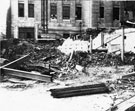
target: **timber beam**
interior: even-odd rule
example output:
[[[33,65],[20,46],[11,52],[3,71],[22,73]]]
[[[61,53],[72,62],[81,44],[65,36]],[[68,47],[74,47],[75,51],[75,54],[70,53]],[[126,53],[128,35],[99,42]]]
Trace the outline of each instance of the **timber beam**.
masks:
[[[127,74],[122,76],[122,78],[127,78],[133,76],[135,76],[135,72],[131,72],[133,73],[129,73]]]
[[[12,68],[14,68],[21,63],[24,62],[29,59],[30,55],[29,53],[28,55],[26,55],[18,59],[7,64],[0,67],[0,82],[3,81],[4,75],[12,75],[13,76],[25,78],[37,80],[47,82],[52,82],[52,76],[50,75],[44,75],[39,73],[39,74],[31,72],[23,71],[15,69]]]
[[[31,72],[23,71],[9,68],[2,68],[2,72],[4,75],[8,75],[20,77],[25,78],[36,80],[42,81],[45,82],[52,82],[52,76],[39,74]]]
[[[11,62],[7,64],[2,66],[1,68],[0,66],[0,69],[5,67],[8,68],[13,68],[17,66],[19,64],[29,59],[30,55],[31,54],[26,54],[28,55],[25,55],[22,57]]]
[[[62,98],[71,97],[78,96],[89,95],[94,94],[109,93],[110,92],[107,86],[103,83],[99,84],[95,84],[91,85],[79,86],[74,87],[62,88],[54,89],[50,89],[51,93],[51,95],[55,98]]]

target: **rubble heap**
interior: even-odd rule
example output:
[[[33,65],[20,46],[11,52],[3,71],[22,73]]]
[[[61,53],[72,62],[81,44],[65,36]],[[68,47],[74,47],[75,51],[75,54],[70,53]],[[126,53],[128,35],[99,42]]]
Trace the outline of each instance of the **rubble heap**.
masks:
[[[71,53],[67,55],[66,54],[61,52],[57,47],[61,45],[62,43],[57,41],[41,43],[37,43],[25,41],[20,41],[19,43],[10,45],[3,56],[4,58],[9,60],[10,61],[14,60],[20,56],[24,55],[25,54],[31,53],[31,57],[30,57],[29,61],[24,62],[24,63],[17,67],[17,69],[29,71],[37,71],[43,73],[50,72],[55,70],[55,72],[64,74],[69,75],[67,74],[71,75],[74,73],[76,73],[77,65],[81,66],[85,71],[86,66],[87,67],[92,66],[114,66],[126,64],[127,65],[133,65],[135,62],[135,54],[131,52],[126,53],[125,56],[125,62],[124,64],[121,60],[121,57],[122,56],[111,53],[110,54],[103,52],[98,52],[98,51],[91,54],[87,52],[83,51],[74,51]]]

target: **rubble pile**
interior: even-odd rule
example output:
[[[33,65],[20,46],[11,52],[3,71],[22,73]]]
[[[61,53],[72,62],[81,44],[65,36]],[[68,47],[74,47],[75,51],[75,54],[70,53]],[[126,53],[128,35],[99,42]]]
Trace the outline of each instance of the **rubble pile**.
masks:
[[[4,53],[4,58],[9,60],[10,61],[14,60],[20,56],[30,53],[31,53],[30,59],[17,67],[17,69],[21,70],[30,71],[35,71],[39,72],[43,74],[49,74],[50,72],[54,72],[60,75],[64,78],[67,79],[71,79],[76,78],[76,74],[81,71],[81,72],[85,73],[85,68],[89,67],[90,66],[109,66],[128,65],[133,65],[135,60],[135,54],[130,52],[125,54],[125,62],[124,64],[121,60],[121,55],[117,55],[112,53],[109,54],[104,52],[97,52],[99,51],[92,53],[92,54],[85,51],[76,50],[72,50],[72,52],[68,53],[68,55],[60,51],[57,47],[61,45],[62,43],[57,41],[40,43],[35,43],[31,41],[21,41],[17,43],[9,46],[7,49],[5,55]],[[81,47],[83,47],[83,45],[81,42]],[[80,47],[79,44],[78,47]],[[76,67],[80,66],[79,67],[79,68]],[[84,46],[85,47],[86,43]]]
[[[119,84],[119,88],[121,88],[125,90],[126,90],[126,89],[135,91],[135,77],[133,76],[127,78],[123,78],[117,83]]]
[[[108,66],[124,65],[133,65],[135,62],[134,63],[135,59],[135,54],[130,52],[126,53],[124,56],[124,61],[125,59],[124,64],[121,60],[121,56],[119,53],[119,55],[111,53],[110,54],[104,53],[98,53],[92,54],[92,63],[93,65]]]
[[[66,39],[62,45],[58,47],[59,50],[67,55],[68,55],[74,51],[76,52],[77,51],[84,52],[88,52],[89,51],[89,47],[90,43],[88,41],[78,40],[73,40],[69,38],[67,39]]]
[[[67,55],[63,53],[59,50],[58,51],[57,47],[60,44],[51,42],[49,43],[31,43],[24,41],[16,45],[12,45],[6,50],[8,50],[6,54],[5,53],[6,57],[5,58],[9,60],[15,59],[17,56],[18,55],[23,55],[29,53],[31,53],[31,60],[29,61],[33,62],[34,61],[35,63],[37,59],[37,62],[41,62],[48,61],[52,64],[56,65],[65,66],[65,65],[68,60],[70,55]],[[77,52],[74,52],[70,62],[70,64],[76,64],[84,66],[87,66],[88,64],[93,65],[98,65],[102,66],[103,65],[108,66],[112,66],[117,64],[118,65],[122,65],[122,61],[121,60],[120,55],[113,54],[108,54],[104,52],[96,52],[91,54],[86,52],[79,51],[75,51]],[[135,58],[135,54],[131,52],[125,54],[125,63],[128,64],[133,64],[133,62]]]
[[[131,76],[129,77],[118,79],[112,82],[111,81],[109,86],[112,93],[113,95],[114,93],[113,98],[114,102],[118,101],[122,101],[132,97],[133,95],[134,97],[135,89],[135,76]]]

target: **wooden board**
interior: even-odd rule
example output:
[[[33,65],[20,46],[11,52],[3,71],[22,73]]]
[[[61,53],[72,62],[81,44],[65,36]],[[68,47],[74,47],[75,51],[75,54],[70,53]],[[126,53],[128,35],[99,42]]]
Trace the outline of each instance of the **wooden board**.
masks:
[[[122,78],[127,78],[128,77],[135,76],[135,72],[133,72],[122,76]]]
[[[76,96],[80,96],[93,94],[108,93],[109,93],[109,89],[107,87],[104,83],[100,84],[96,84],[90,85],[80,86],[72,87],[64,88],[54,89],[50,89],[51,93],[51,95],[55,98],[63,98]]]
[[[19,64],[27,60],[30,56],[30,54],[28,54],[20,58],[9,63],[0,67],[0,69],[5,67],[8,68],[13,68],[17,66]]]
[[[133,106],[135,106],[135,96],[132,97],[122,102],[107,110],[105,111],[129,111],[131,110],[127,110]]]
[[[9,68],[2,68],[2,73],[4,73],[4,75],[12,75],[13,76],[26,78],[36,80],[47,82],[52,82],[52,76],[46,75],[44,75],[40,74],[42,75],[35,73],[23,71],[18,70]]]

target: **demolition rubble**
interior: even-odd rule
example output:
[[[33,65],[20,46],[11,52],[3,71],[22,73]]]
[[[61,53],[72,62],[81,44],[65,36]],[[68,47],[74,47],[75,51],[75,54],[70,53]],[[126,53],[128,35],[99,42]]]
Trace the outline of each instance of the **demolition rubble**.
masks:
[[[55,98],[60,98],[77,96],[84,95],[104,93],[111,93],[113,96],[113,101],[117,101],[118,99],[125,100],[134,95],[135,89],[135,72],[134,74],[135,66],[135,53],[130,51],[124,54],[124,63],[121,59],[121,55],[118,53],[109,53],[105,50],[97,50],[99,49],[92,50],[92,53],[89,52],[89,48],[90,44],[89,41],[79,40],[74,40],[70,38],[63,41],[48,41],[41,43],[36,43],[32,41],[20,40],[14,40],[4,41],[4,46],[1,51],[1,70],[5,73],[12,74],[9,72],[15,73],[15,77],[19,73],[21,73],[21,80],[24,80],[24,78],[37,80],[42,82],[44,78],[46,82],[53,82],[59,85],[61,85],[63,82],[65,86],[68,86],[68,88],[60,89],[51,89],[51,95]],[[14,62],[17,63],[16,67],[3,66],[5,65],[15,61],[15,59],[22,62]],[[24,55],[28,55],[30,57],[26,60],[18,59]],[[14,74],[10,77],[4,76],[4,80],[8,81],[9,78],[13,78]],[[127,92],[130,93],[125,96],[123,95]],[[32,73],[37,76],[31,76]],[[121,96],[116,94],[121,93]],[[25,76],[22,74],[25,73]]]

